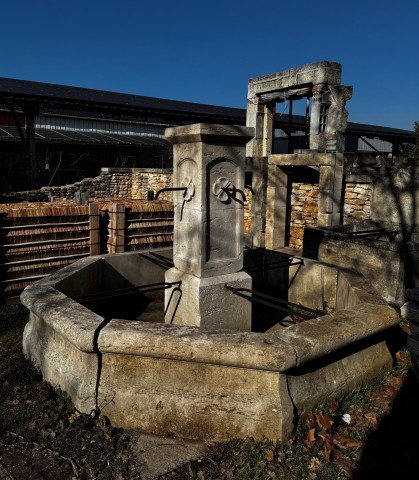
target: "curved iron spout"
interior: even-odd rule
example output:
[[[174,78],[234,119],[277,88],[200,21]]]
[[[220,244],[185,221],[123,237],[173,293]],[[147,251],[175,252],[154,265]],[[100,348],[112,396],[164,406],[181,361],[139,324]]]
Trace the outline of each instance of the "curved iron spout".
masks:
[[[187,188],[188,187],[166,187],[168,188],[164,188],[157,191],[155,195],[154,200],[157,200],[158,196],[162,193],[168,191],[184,191],[184,195],[186,194]]]
[[[241,189],[239,189],[233,186],[234,187],[225,187],[221,188],[221,190],[227,193],[229,192],[233,192],[233,195],[237,192],[241,194],[244,203],[245,202],[247,201],[246,197],[244,193]]]
[[[246,184],[244,188],[250,190],[250,192],[253,194],[251,195],[255,195],[255,193],[252,187],[253,186],[247,185]]]

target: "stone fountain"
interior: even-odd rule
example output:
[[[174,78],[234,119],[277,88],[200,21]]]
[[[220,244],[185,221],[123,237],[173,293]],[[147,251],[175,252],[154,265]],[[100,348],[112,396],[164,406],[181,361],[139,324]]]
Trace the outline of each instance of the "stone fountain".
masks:
[[[175,249],[88,257],[28,287],[22,294],[22,303],[30,309],[30,319],[23,336],[24,353],[39,367],[44,379],[68,392],[78,410],[88,413],[99,408],[115,425],[161,435],[171,433],[187,438],[224,439],[249,435],[284,440],[291,433],[297,417],[327,397],[341,395],[391,367],[392,359],[386,342],[399,317],[361,275],[321,262],[263,249],[243,250],[244,148],[253,133],[251,129],[199,124],[168,129],[166,136],[175,146]],[[301,321],[292,317],[286,324],[278,313],[277,320],[267,322],[265,311],[252,308],[256,288],[315,312],[311,319]],[[127,314],[128,295],[137,312]]]

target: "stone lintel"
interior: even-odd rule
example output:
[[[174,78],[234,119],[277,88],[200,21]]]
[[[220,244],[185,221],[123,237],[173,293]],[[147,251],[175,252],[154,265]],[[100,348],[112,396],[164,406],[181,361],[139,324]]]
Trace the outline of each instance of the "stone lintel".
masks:
[[[277,90],[290,89],[288,88],[306,84],[317,85],[321,84],[330,85],[339,85],[341,82],[341,65],[336,62],[320,61],[322,62],[311,63],[295,68],[276,73],[255,77],[250,79],[248,85],[249,99],[256,95]]]
[[[374,181],[377,177],[377,175],[359,174],[354,173],[356,174],[347,174],[345,177],[345,182],[348,183],[361,183],[370,184],[374,182]]]
[[[269,165],[286,166],[330,166],[336,164],[336,155],[333,153],[321,153],[315,151],[308,153],[280,154],[274,154],[269,156]]]

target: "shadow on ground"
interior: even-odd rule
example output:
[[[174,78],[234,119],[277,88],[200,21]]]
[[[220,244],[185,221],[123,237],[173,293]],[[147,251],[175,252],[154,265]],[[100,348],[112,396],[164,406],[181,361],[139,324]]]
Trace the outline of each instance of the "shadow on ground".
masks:
[[[358,466],[353,475],[352,480],[362,480],[378,478],[383,479],[419,478],[419,414],[418,410],[419,394],[419,382],[411,371],[407,379],[395,400],[389,413],[380,423],[377,429],[369,436],[361,455]]]

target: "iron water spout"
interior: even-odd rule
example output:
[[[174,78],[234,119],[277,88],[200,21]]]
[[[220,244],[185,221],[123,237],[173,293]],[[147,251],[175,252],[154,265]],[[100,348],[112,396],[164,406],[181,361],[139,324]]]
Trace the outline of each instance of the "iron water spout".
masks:
[[[188,176],[184,178],[184,179],[181,187],[168,187],[158,190],[155,195],[154,200],[157,200],[160,194],[167,191],[183,191],[183,200],[184,202],[189,201],[191,200],[195,193],[195,186],[192,180],[189,176]]]
[[[183,191],[185,196],[187,191],[187,187],[167,187],[157,191],[155,195],[154,200],[157,200],[160,194],[164,192],[171,191]]]

